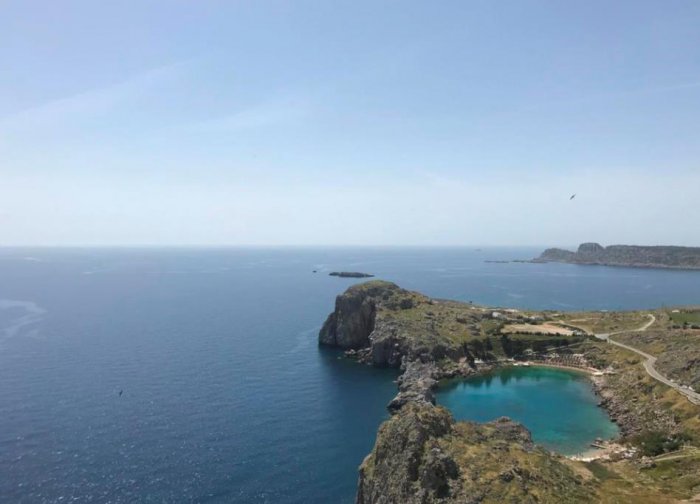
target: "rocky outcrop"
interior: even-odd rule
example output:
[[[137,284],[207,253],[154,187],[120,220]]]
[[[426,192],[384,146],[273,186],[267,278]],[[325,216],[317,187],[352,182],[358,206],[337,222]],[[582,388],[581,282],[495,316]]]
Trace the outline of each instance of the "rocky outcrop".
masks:
[[[649,387],[645,382],[644,371],[634,371],[594,378],[593,382],[596,392],[601,398],[600,406],[605,409],[612,420],[619,426],[621,435],[625,440],[649,431],[665,432],[670,435],[679,433],[680,427],[672,412],[665,409],[651,397],[643,401],[639,398],[651,395]]]
[[[372,281],[352,286],[336,298],[335,309],[328,317],[319,334],[319,343],[344,349],[361,350],[354,354],[363,361],[378,366],[399,367],[405,357],[408,361],[433,362],[447,358],[455,360],[464,355],[464,347],[448,334],[441,334],[438,317],[430,308],[438,309],[436,302],[420,294],[402,289],[392,283],[383,281]]]
[[[366,347],[370,344],[369,337],[374,329],[377,306],[384,296],[399,288],[394,283],[376,281],[358,285],[351,287],[336,298],[335,309],[327,318],[319,334],[319,344],[335,346],[345,349],[356,349]]]
[[[694,390],[700,391],[700,347],[688,345],[685,348],[670,350],[663,353],[657,358],[656,367],[664,374],[670,377],[680,383],[690,387]]]
[[[375,503],[424,502],[448,496],[450,492],[450,483],[455,481],[459,475],[457,464],[439,448],[438,440],[451,432],[452,420],[448,412],[444,409],[412,404],[380,427],[373,452],[364,460],[360,468],[357,497],[357,504]]]
[[[455,422],[446,409],[425,404],[409,403],[380,427],[374,450],[361,464],[357,495],[357,504],[421,503],[570,502],[590,502],[594,493],[565,464],[533,444],[529,433],[523,426],[505,418],[484,424]]]
[[[396,412],[408,403],[412,402],[418,404],[433,405],[435,401],[433,390],[437,384],[441,374],[434,363],[423,363],[416,361],[408,361],[405,365],[404,373],[397,379],[399,392],[395,398],[389,403],[388,408],[391,412]]]
[[[508,340],[500,331],[506,316],[520,323],[533,318],[506,310],[499,312],[468,304],[432,299],[387,282],[372,281],[351,287],[336,299],[335,307],[319,334],[319,343],[343,348],[348,356],[371,365],[401,367],[403,372],[397,381],[398,393],[388,406],[391,416],[380,428],[374,449],[361,465],[357,494],[358,504],[379,503],[470,503],[601,502],[603,490],[611,502],[631,502],[648,490],[631,496],[628,484],[612,497],[608,493],[619,489],[605,485],[610,476],[600,477],[581,463],[566,460],[535,445],[525,427],[505,418],[485,424],[454,421],[446,410],[435,405],[434,389],[441,378],[470,374],[486,369],[510,354],[505,342],[518,342],[517,353],[538,348],[527,334],[519,334]],[[679,441],[692,420],[686,410],[669,408],[665,387],[648,377],[635,356],[621,360],[615,347],[593,339],[578,342],[587,360],[614,372],[599,379],[596,387],[604,406],[620,426],[623,437],[633,443],[642,444],[665,436],[672,441]],[[606,250],[595,244],[584,244],[577,253],[563,251],[562,258],[571,253],[590,261]],[[693,378],[697,359],[692,357],[687,366],[675,369],[677,374]],[[694,333],[688,329],[675,349],[685,349]],[[660,358],[658,362],[669,366],[680,358],[668,351],[669,362]],[[684,474],[693,474],[694,468],[689,466]]]
[[[700,247],[654,246],[616,245],[604,247],[596,243],[582,243],[576,252],[555,248],[546,249],[534,262],[560,262],[580,264],[591,264],[617,266],[687,269],[700,269]]]

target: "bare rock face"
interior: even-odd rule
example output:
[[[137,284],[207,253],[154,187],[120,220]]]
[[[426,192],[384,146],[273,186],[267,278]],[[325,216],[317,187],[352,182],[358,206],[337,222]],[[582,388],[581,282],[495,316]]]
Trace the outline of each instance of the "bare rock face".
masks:
[[[356,503],[361,504],[503,503],[568,502],[596,502],[594,491],[557,458],[533,444],[529,432],[521,425],[507,418],[503,418],[484,424],[455,422],[446,409],[426,404],[410,402],[380,427],[374,450],[361,464]]]
[[[450,483],[458,478],[459,472],[456,462],[440,448],[437,440],[451,432],[452,420],[446,409],[409,403],[398,415],[381,425],[374,450],[364,461],[361,467],[356,502],[360,504],[373,503],[382,504],[396,503],[431,502],[450,495]]]
[[[377,305],[387,293],[400,289],[395,284],[381,281],[373,281],[351,287],[336,298],[335,309],[327,318],[319,334],[319,343],[346,349],[357,349],[366,347],[370,345],[369,337],[374,329]]]
[[[420,294],[402,289],[392,283],[381,281],[372,281],[352,286],[336,298],[335,309],[328,317],[319,334],[319,344],[357,351],[353,355],[366,363],[378,366],[399,367],[404,359],[426,363],[448,358],[456,360],[464,355],[464,348],[448,335],[440,334],[434,315],[427,307],[435,306],[434,301]]]
[[[605,248],[599,244],[592,242],[584,243],[579,245],[577,252],[580,256],[589,256],[593,258],[597,258],[601,254],[605,253]]]
[[[389,403],[388,408],[390,412],[394,413],[410,402],[414,403],[427,405],[431,405],[435,403],[433,390],[437,384],[437,380],[439,373],[434,363],[423,363],[415,361],[408,361],[405,365],[404,373],[398,379],[399,392],[395,398]]]

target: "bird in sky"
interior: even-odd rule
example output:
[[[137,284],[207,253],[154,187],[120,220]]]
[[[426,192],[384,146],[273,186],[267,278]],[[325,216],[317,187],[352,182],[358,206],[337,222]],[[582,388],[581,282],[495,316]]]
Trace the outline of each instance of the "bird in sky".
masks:
[[[570,198],[570,200],[573,200],[575,198],[576,194],[574,193]]]
[[[123,390],[120,390],[118,394],[120,398],[122,396],[123,392]]]

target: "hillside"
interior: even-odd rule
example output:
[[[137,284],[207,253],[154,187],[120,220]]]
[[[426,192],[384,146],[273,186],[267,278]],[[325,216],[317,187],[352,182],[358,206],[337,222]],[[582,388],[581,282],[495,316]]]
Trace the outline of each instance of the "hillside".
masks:
[[[534,259],[535,262],[557,262],[581,264],[591,264],[615,266],[686,269],[700,269],[700,247],[655,246],[615,245],[604,247],[596,243],[582,243],[576,252],[555,248],[546,249],[538,258]]]
[[[599,340],[591,334],[626,330],[631,338],[648,317],[649,312],[542,312],[489,308],[466,303],[433,299],[385,281],[372,281],[350,287],[336,299],[335,308],[319,332],[319,344],[343,348],[346,356],[368,365],[401,367],[397,395],[387,406],[393,416],[380,427],[375,446],[360,468],[357,503],[560,502],[630,502],[651,503],[674,502],[700,496],[700,424],[698,407],[688,402],[684,396],[646,375],[639,355]],[[593,379],[603,406],[620,426],[624,455],[587,462],[571,460],[533,445],[528,429],[506,418],[484,424],[455,421],[446,409],[436,406],[433,392],[442,378],[471,375],[512,363],[512,358],[544,363],[605,370]],[[682,383],[694,383],[699,330],[679,325],[695,312],[655,310],[659,325],[670,337],[665,344],[652,348],[661,366]],[[651,330],[640,343],[652,344],[658,340]]]

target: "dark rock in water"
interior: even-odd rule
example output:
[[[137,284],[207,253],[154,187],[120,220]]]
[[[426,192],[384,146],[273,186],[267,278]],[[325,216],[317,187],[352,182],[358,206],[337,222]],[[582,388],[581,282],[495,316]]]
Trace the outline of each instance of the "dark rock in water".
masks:
[[[330,275],[328,276],[334,276],[344,278],[369,278],[374,276],[375,275],[359,272],[332,272],[328,274]]]
[[[639,246],[615,245],[604,247],[597,243],[582,243],[576,252],[555,248],[548,249],[532,262],[562,262],[566,263],[655,268],[695,269],[700,269],[700,247],[656,246]]]

